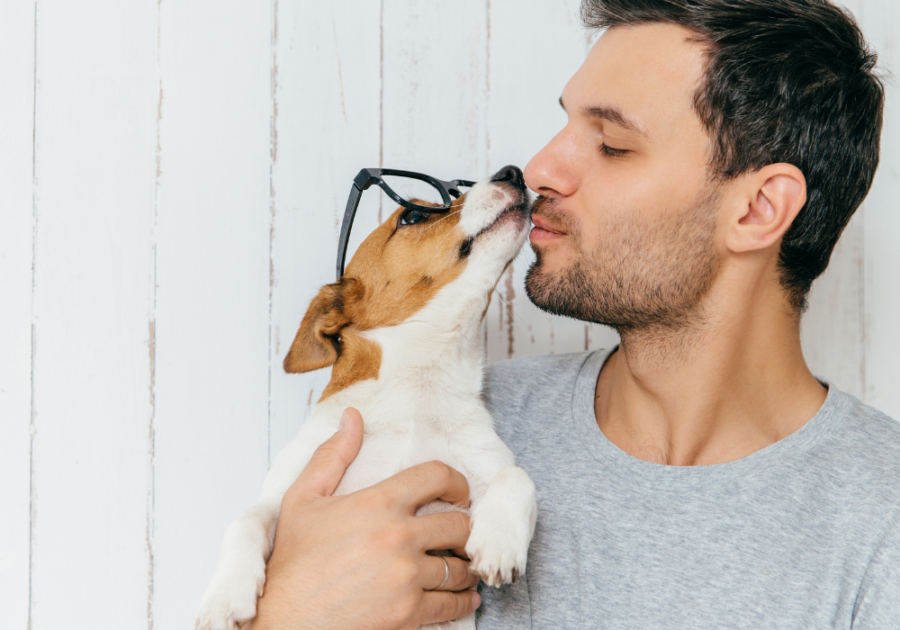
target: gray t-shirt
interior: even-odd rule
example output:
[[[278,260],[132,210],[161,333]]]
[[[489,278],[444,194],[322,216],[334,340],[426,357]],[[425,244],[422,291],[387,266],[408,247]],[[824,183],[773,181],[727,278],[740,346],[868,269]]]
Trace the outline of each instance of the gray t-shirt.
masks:
[[[900,629],[900,424],[831,386],[822,409],[797,432],[741,460],[715,465],[684,467],[658,465],[634,458],[611,443],[597,427],[593,403],[597,376],[608,352],[523,358],[488,366],[484,394],[499,433],[536,484],[539,515],[525,575],[516,585],[480,588],[484,601],[477,618],[479,630],[532,628],[541,630],[601,628],[616,629],[737,629],[804,628]]]

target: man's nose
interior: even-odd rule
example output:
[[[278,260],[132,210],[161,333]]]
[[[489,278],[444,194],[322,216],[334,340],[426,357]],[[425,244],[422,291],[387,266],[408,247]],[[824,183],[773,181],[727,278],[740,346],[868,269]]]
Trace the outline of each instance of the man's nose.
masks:
[[[555,197],[561,196],[565,197],[574,193],[578,187],[578,177],[572,163],[575,152],[575,144],[568,128],[564,128],[540,151],[530,160],[524,171],[524,179],[527,186],[536,193],[544,196]]]

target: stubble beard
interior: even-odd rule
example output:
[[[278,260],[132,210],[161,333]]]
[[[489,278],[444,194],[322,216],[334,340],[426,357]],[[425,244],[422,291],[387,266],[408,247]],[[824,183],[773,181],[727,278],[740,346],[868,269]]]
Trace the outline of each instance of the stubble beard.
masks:
[[[697,201],[685,209],[651,227],[641,226],[635,221],[608,225],[601,243],[586,252],[581,245],[580,230],[567,216],[555,210],[553,201],[539,196],[535,203],[535,211],[562,226],[578,255],[577,261],[562,270],[552,273],[544,269],[539,248],[533,247],[537,258],[526,275],[526,293],[534,304],[546,312],[610,326],[619,333],[623,341],[662,336],[681,346],[690,332],[702,330],[707,320],[703,303],[718,273],[719,261],[715,247],[716,211],[718,199],[715,188],[710,187],[699,195]]]

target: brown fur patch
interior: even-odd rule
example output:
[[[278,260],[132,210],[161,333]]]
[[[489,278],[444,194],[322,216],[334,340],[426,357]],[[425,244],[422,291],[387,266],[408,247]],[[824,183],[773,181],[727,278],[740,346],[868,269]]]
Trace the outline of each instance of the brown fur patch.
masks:
[[[353,334],[342,337],[342,356],[352,357],[352,361],[337,361],[332,370],[332,376],[321,397],[323,399],[360,381],[378,377],[380,369],[382,354],[381,346],[376,342]]]
[[[284,363],[286,372],[305,372],[334,364],[331,380],[322,395],[323,399],[359,381],[379,376],[381,349],[376,342],[363,338],[359,333],[377,328],[399,324],[423,308],[440,289],[456,279],[465,268],[466,260],[458,254],[466,235],[456,229],[464,198],[456,199],[449,213],[430,215],[427,220],[412,225],[400,225],[399,221],[404,209],[400,208],[366,238],[352,258],[339,282],[323,287],[308,309]]]
[[[358,303],[364,291],[362,284],[351,278],[342,278],[339,282],[324,286],[310,305],[283,364],[287,373],[302,373],[326,367],[335,363],[339,354],[338,340],[341,334],[341,330],[351,322],[354,312],[354,305]]]

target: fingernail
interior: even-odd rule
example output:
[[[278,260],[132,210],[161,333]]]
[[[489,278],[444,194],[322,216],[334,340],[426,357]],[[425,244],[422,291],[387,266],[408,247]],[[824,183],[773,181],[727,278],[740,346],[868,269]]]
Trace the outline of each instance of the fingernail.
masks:
[[[473,610],[477,609],[480,605],[481,601],[481,599],[480,595],[476,592],[472,594],[472,604],[473,604],[472,608]]]
[[[344,429],[350,417],[349,410],[344,410],[339,425],[339,431]]]

